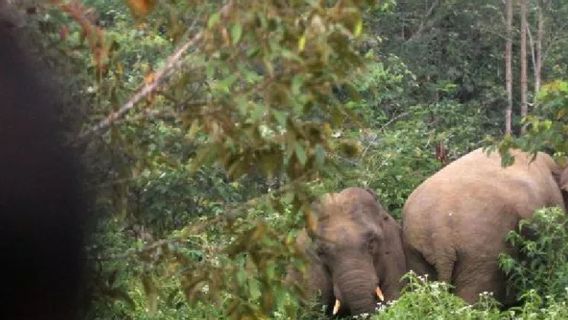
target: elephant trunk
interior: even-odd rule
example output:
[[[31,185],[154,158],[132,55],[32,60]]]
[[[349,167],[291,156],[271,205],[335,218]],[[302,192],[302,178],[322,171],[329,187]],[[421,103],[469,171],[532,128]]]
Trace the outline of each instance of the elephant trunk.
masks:
[[[364,266],[358,265],[354,268],[347,268],[337,272],[334,276],[334,290],[335,296],[339,301],[340,305],[335,307],[340,314],[350,313],[352,315],[364,313],[369,313],[374,311],[377,303],[377,280],[376,273],[371,263]]]

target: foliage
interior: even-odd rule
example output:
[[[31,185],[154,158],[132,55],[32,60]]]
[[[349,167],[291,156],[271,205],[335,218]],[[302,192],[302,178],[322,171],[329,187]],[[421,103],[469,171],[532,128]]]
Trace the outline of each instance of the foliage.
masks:
[[[424,2],[398,2],[393,10],[380,12],[372,17],[377,34],[383,39],[383,49],[398,56],[413,70],[419,85],[414,92],[422,102],[434,102],[448,97],[464,103],[475,100],[486,108],[503,99],[503,91],[494,89],[502,86],[498,77],[501,64],[501,46],[502,40],[498,32],[501,13],[493,1],[479,1],[474,3],[466,1],[426,1]]]
[[[479,303],[473,306],[467,304],[462,300],[450,292],[450,288],[447,284],[438,282],[431,282],[411,272],[404,277],[408,283],[403,294],[399,299],[388,305],[379,308],[383,310],[371,319],[500,319],[501,315],[496,302],[490,294],[483,295]]]
[[[279,314],[283,317],[294,317],[298,309],[296,300],[282,282],[283,269],[295,255],[291,228],[301,225],[312,197],[307,183],[332,172],[334,163],[327,155],[330,151],[351,158],[359,148],[352,140],[331,138],[334,126],[355,124],[357,120],[344,108],[333,90],[352,91],[350,79],[363,69],[364,61],[353,47],[362,33],[361,1],[332,2],[295,1],[282,8],[279,1],[256,1],[202,2],[173,4],[128,1],[135,18],[130,18],[125,6],[113,7],[107,3],[93,0],[85,3],[98,9],[99,14],[86,7],[55,2],[57,11],[46,6],[47,21],[57,27],[46,32],[53,35],[58,28],[66,29],[64,37],[53,37],[53,42],[73,48],[65,54],[90,53],[92,58],[82,60],[93,76],[85,81],[92,105],[85,128],[92,127],[127,100],[141,83],[152,84],[157,70],[166,58],[165,53],[193,39],[198,39],[188,55],[180,59],[177,73],[156,93],[148,96],[137,109],[120,119],[88,145],[86,158],[93,166],[94,183],[98,186],[99,211],[116,216],[103,222],[95,240],[102,246],[124,251],[108,254],[93,285],[114,292],[98,302],[96,306],[108,305],[124,318],[131,314],[140,317],[140,298],[145,296],[147,317],[172,314],[171,298],[185,297],[187,301],[177,306],[183,310],[211,304],[219,307],[223,316],[234,318],[259,317]],[[192,27],[180,33],[180,27],[187,24]],[[117,236],[120,229],[127,234]],[[96,261],[94,250],[90,256]]]
[[[530,292],[546,299],[563,299],[567,293],[568,283],[568,247],[567,243],[568,235],[567,229],[568,219],[562,209],[558,208],[539,209],[531,219],[521,221],[517,230],[511,231],[506,240],[518,250],[518,256],[503,255],[500,259],[500,266],[508,276],[511,289],[518,294],[520,298],[531,298],[526,296]]]
[[[452,98],[457,86],[448,80],[436,89],[446,93],[446,97],[439,96],[438,100],[426,103],[421,95],[420,80],[414,72],[422,72],[418,67],[411,68],[416,61],[407,61],[392,54],[383,54],[384,48],[369,39],[371,49],[366,54],[373,58],[368,64],[364,77],[355,79],[355,88],[360,99],[356,101],[348,101],[345,105],[365,119],[365,128],[354,130],[343,130],[338,133],[359,140],[362,146],[361,156],[355,159],[341,162],[344,175],[338,180],[327,176],[326,185],[327,189],[336,190],[353,185],[362,185],[370,187],[378,192],[383,203],[397,218],[406,199],[416,186],[447,163],[482,145],[484,137],[499,134],[499,128],[495,128],[494,111],[485,105],[493,101],[488,91],[483,91],[490,96],[470,100],[464,103]],[[439,162],[436,150],[441,145],[445,150],[445,159]],[[394,13],[388,11],[379,11],[379,20]]]
[[[479,302],[474,305],[469,305],[451,293],[451,289],[447,284],[428,281],[410,272],[405,277],[408,284],[403,295],[396,301],[380,307],[380,312],[369,317],[373,319],[501,319],[565,319],[568,306],[565,301],[566,293],[562,294],[563,298],[556,301],[548,301],[548,305],[543,303],[543,297],[534,290],[528,290],[523,296],[524,304],[507,310],[501,310],[492,295],[488,293],[481,294]]]
[[[444,101],[430,105],[411,106],[390,117],[384,113],[374,118],[380,125],[349,133],[360,141],[363,150],[360,157],[352,161],[343,161],[343,175],[339,181],[332,178],[326,181],[327,189],[337,190],[352,185],[365,185],[379,192],[381,202],[398,218],[400,211],[410,193],[423,181],[446,164],[467,152],[479,147],[483,138],[488,132],[484,130],[489,121],[479,108],[450,101]],[[439,144],[443,146],[447,152],[445,162],[437,160],[436,148]],[[366,113],[381,113],[373,110],[373,105],[361,105],[360,111]],[[382,86],[379,84],[368,91],[384,90]],[[389,91],[384,89],[385,95],[389,96]]]
[[[455,112],[451,114],[457,118],[444,117],[445,109],[456,108],[456,109],[464,107],[447,102],[428,106],[416,106],[407,108],[405,112],[406,116],[382,130],[380,136],[376,133],[367,138],[365,152],[361,158],[362,170],[355,175],[359,182],[379,191],[381,199],[393,211],[399,211],[414,188],[429,176],[441,168],[443,164],[436,159],[435,148],[437,144],[442,143],[450,149],[449,159],[453,159],[459,155],[474,148],[479,136],[462,129],[463,123],[479,118],[470,117],[466,114]],[[467,128],[479,128],[480,126],[476,124]]]
[[[179,289],[180,284],[176,277],[161,277],[150,261],[141,262],[135,255],[129,254],[135,250],[140,250],[146,243],[141,240],[136,241],[136,233],[146,232],[141,226],[134,228],[126,226],[117,219],[111,219],[100,224],[99,231],[93,245],[88,248],[90,257],[96,261],[93,267],[101,270],[93,270],[93,274],[98,278],[91,282],[95,285],[91,291],[92,301],[92,306],[85,318],[90,319],[195,319],[220,318],[223,312],[211,305],[197,304],[197,307],[190,308],[183,294]],[[193,246],[185,250],[187,255],[197,257],[202,255],[201,248],[197,249]]]
[[[504,164],[514,161],[508,152],[509,148],[519,148],[535,155],[538,151],[545,150],[556,156],[561,164],[566,163],[566,158],[568,155],[568,83],[561,80],[556,80],[543,86],[538,96],[535,112],[524,119],[523,123],[526,127],[526,134],[520,137],[505,136],[502,140],[498,141],[493,140],[494,144],[493,149],[498,149],[503,156]]]
[[[296,229],[310,224],[309,203],[318,194],[352,186],[367,186],[377,191],[382,203],[398,218],[405,200],[417,185],[448,162],[483,144],[485,136],[500,136],[503,101],[501,63],[500,9],[491,2],[444,1],[406,2],[385,1],[369,9],[367,1],[288,1],[284,7],[281,1],[207,1],[85,0],[80,6],[74,1],[37,4],[38,13],[29,17],[27,26],[46,62],[57,66],[64,75],[65,112],[72,121],[72,140],[79,128],[86,132],[126,103],[142,86],[152,84],[157,71],[165,65],[169,54],[199,35],[200,39],[180,58],[171,77],[105,131],[98,132],[84,147],[86,163],[92,178],[88,185],[96,194],[95,210],[100,218],[87,254],[93,262],[92,305],[88,319],[196,319],[241,318],[312,319],[323,317],[319,306],[303,304],[282,281],[286,265],[306,269],[294,245]],[[529,271],[520,262],[511,272],[525,272],[524,305],[501,314],[489,297],[479,306],[469,307],[448,292],[449,287],[409,276],[410,287],[402,298],[374,318],[536,318],[559,317],[566,308],[565,303],[546,300],[545,272]],[[500,149],[517,145],[529,150],[548,149],[567,155],[567,83],[556,80],[542,88],[535,111],[526,121],[529,134],[518,139],[506,138]],[[549,66],[556,65],[555,75],[567,68],[561,40],[552,47]],[[565,7],[555,3],[559,13],[547,12],[547,18],[563,18]],[[428,16],[429,5],[436,8]],[[444,157],[437,153],[442,146]]]
[[[508,312],[504,312],[504,318],[513,319],[566,319],[566,314],[568,306],[565,298],[557,301],[549,301],[549,304],[543,304],[543,298],[536,293],[535,290],[530,290],[524,294],[523,299],[524,302],[521,306],[513,308]]]
[[[539,93],[538,100],[538,105],[534,114],[529,116],[525,121],[527,128],[527,136],[518,139],[518,144],[525,150],[532,151],[546,149],[558,152],[564,155],[568,155],[568,82],[558,80],[549,83],[544,86]]]

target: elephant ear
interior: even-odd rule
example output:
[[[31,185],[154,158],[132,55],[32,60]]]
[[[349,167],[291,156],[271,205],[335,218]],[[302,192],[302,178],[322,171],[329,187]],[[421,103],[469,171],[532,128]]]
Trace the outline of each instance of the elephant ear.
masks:
[[[364,189],[364,190],[371,194],[376,201],[378,201],[378,196],[375,191],[367,187],[365,188]]]
[[[388,219],[389,214],[388,213],[379,200],[379,196],[375,193],[375,191],[369,188],[365,188],[364,190],[368,192],[368,193],[372,195],[379,209],[379,213],[378,211],[379,216],[383,218],[384,219]]]
[[[565,167],[560,177],[559,182],[560,187],[564,192],[568,192],[568,166],[566,167]]]
[[[375,266],[377,269],[377,276],[381,282],[380,286],[387,300],[393,300],[398,298],[402,289],[402,284],[401,279],[406,271],[406,258],[404,252],[402,241],[402,231],[400,225],[385,210],[380,218],[382,227],[383,239],[381,249],[375,259]]]
[[[565,206],[568,211],[568,167],[567,165],[564,169],[558,170],[554,172],[553,173],[554,176],[562,192],[563,197]]]
[[[561,188],[565,204],[566,209],[568,210],[568,166],[566,166],[563,171],[560,177],[559,184],[560,188]]]

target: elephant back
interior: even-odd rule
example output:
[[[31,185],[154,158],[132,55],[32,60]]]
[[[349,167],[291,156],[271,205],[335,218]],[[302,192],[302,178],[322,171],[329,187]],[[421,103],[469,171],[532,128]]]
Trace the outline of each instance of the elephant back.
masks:
[[[510,166],[502,168],[500,155],[494,152],[488,155],[481,149],[477,149],[450,164],[423,182],[411,195],[405,205],[404,212],[413,211],[415,205],[419,211],[427,210],[427,206],[434,206],[438,208],[448,206],[448,210],[455,210],[475,204],[476,200],[483,202],[492,202],[509,208],[523,217],[527,217],[537,208],[548,206],[563,206],[562,195],[553,174],[558,167],[550,156],[544,153],[538,153],[535,158],[523,152],[516,150],[511,151],[516,161]]]

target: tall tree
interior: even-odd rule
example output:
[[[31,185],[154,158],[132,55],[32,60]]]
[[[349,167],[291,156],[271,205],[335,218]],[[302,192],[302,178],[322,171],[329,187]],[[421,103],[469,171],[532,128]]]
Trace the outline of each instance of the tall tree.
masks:
[[[521,86],[521,116],[526,117],[528,112],[527,95],[527,34],[528,23],[527,22],[527,0],[520,0],[521,29],[520,49],[521,79],[520,78]],[[524,126],[521,130],[522,133],[524,133]]]
[[[505,114],[505,131],[507,135],[512,133],[511,125],[512,121],[512,109],[513,105],[512,84],[512,36],[513,0],[506,0],[506,28],[507,36],[506,34],[505,57],[506,79],[507,103]]]
[[[543,7],[545,3],[545,0],[537,0],[537,33],[536,42],[534,71],[535,85],[535,97],[539,90],[540,90],[541,82],[542,58],[542,45],[544,34],[544,24]]]

